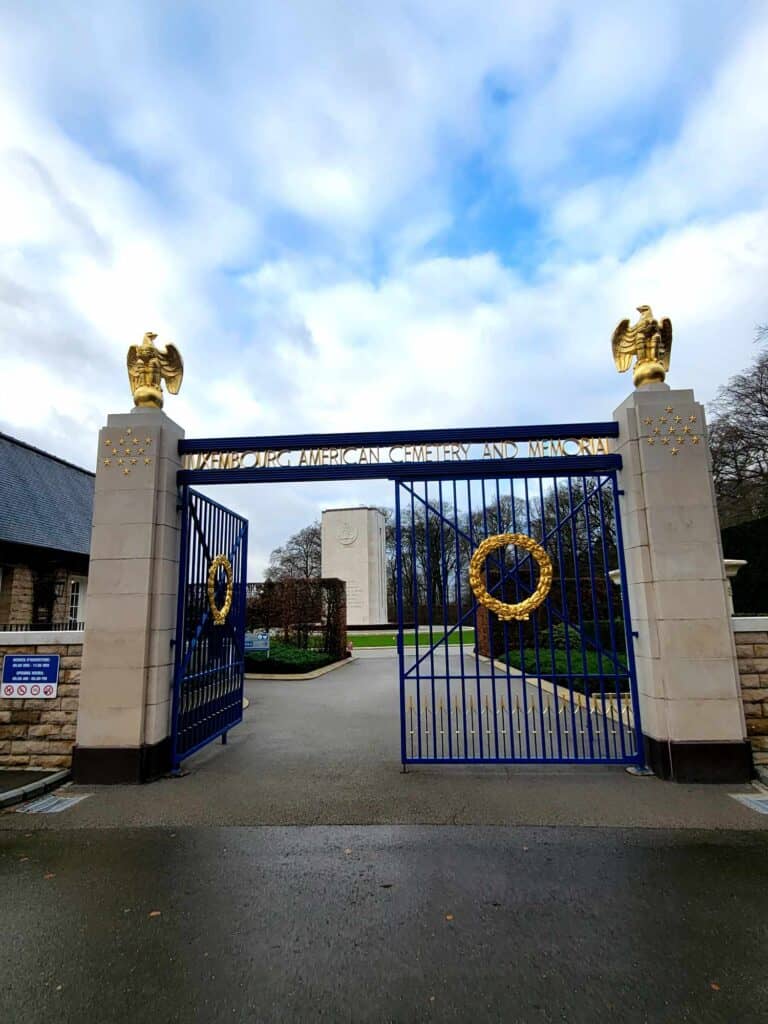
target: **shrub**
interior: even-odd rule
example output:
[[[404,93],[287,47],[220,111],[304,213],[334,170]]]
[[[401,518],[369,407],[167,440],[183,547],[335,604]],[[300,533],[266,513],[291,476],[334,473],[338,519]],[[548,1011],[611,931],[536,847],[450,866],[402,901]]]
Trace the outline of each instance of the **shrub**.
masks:
[[[280,640],[272,639],[269,652],[250,652],[246,654],[245,661],[246,672],[270,674],[278,675],[308,673],[331,664],[338,659],[332,654],[316,650],[300,648]]]

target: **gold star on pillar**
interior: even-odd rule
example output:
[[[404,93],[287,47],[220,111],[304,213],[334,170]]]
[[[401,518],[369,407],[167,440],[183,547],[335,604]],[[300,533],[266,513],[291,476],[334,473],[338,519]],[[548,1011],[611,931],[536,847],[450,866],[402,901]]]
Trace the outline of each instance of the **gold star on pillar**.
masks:
[[[700,442],[700,437],[694,434],[691,438],[691,442],[695,445],[696,445]]]
[[[685,439],[682,435],[677,437],[677,442],[679,445],[683,445],[685,443]]]
[[[145,465],[150,465],[152,460],[151,459],[150,457],[145,457],[144,462]]]
[[[106,447],[111,447],[112,445],[112,441],[108,439],[106,439],[105,442],[104,441]]]
[[[686,425],[682,428],[683,432],[683,433],[687,435],[691,433],[691,429],[690,426]]]
[[[118,442],[120,446],[123,446],[125,443],[125,441],[123,437],[121,437]]]
[[[127,467],[123,471],[126,476],[130,474],[130,469],[131,468]]]
[[[151,445],[152,441],[152,440],[150,437],[146,437],[144,443],[147,445]]]
[[[655,438],[653,437],[648,437],[647,442],[650,445],[655,445]]]
[[[126,433],[127,435],[131,435],[132,433],[132,427],[131,429],[130,427],[126,429]]]
[[[118,455],[118,450],[115,448],[113,448],[112,451],[112,455],[114,456]]]
[[[671,449],[671,454],[675,457],[678,453],[679,449],[673,446]]]
[[[698,420],[697,419],[696,415],[690,415],[689,417],[689,421],[690,423],[694,423]]]
[[[131,465],[136,465],[138,460],[134,457],[130,459]]]
[[[682,419],[683,418],[678,415],[675,415],[674,418],[674,422],[676,423],[680,423]]]
[[[665,410],[668,413],[672,413],[673,411],[673,407],[671,406],[667,406]]]
[[[111,458],[105,458],[103,462],[104,467],[105,466],[111,466]]]
[[[653,434],[654,436],[658,436],[660,434],[660,430],[657,426],[655,429],[654,427]]]
[[[120,458],[117,460],[117,464],[119,465],[123,465],[124,463],[124,459]]]
[[[669,438],[667,437],[662,437],[661,440],[661,444],[665,446],[669,445]]]
[[[659,421],[662,425],[667,423],[667,418],[666,416],[663,416],[659,417]]]
[[[645,425],[649,426],[651,425],[653,421],[651,417],[647,417],[642,421]]]

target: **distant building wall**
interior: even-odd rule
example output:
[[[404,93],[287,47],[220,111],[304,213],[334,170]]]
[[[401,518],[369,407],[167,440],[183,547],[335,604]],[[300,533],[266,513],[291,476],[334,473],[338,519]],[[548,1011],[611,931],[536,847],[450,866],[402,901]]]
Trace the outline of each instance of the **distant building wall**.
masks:
[[[322,576],[342,579],[346,585],[347,625],[381,624],[387,622],[385,539],[385,518],[379,510],[374,508],[329,509],[322,513],[321,546]]]
[[[88,569],[88,557],[77,553],[59,552],[16,545],[8,545],[0,542],[0,628],[11,626],[35,627],[42,629],[54,625],[60,628],[72,622],[83,622]]]

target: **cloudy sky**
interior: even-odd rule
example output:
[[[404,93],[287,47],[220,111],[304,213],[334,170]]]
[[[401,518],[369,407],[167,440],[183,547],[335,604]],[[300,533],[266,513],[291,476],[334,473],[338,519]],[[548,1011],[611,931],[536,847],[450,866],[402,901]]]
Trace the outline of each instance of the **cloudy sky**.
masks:
[[[4,1],[0,10],[0,429],[92,469],[98,429],[108,414],[131,406],[124,361],[127,347],[151,328],[180,347],[187,367],[182,393],[165,408],[194,437],[431,426],[498,425],[607,419],[632,385],[614,372],[609,351],[613,325],[644,301],[675,324],[672,386],[693,387],[703,401],[754,357],[754,325],[768,320],[768,4],[735,0],[577,0],[317,0],[186,2]],[[387,503],[386,484],[228,488],[218,496],[251,517],[252,576],[258,576],[271,548],[330,504]]]

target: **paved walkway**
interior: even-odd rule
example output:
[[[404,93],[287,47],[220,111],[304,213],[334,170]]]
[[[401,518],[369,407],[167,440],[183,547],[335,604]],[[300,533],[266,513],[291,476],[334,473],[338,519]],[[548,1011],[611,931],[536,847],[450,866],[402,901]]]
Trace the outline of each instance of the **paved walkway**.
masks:
[[[215,743],[188,760],[189,776],[163,780],[147,786],[68,788],[67,793],[87,792],[93,794],[61,815],[0,815],[0,829],[165,825],[309,825],[416,824],[638,827],[759,830],[768,828],[768,819],[730,798],[731,792],[754,793],[750,786],[702,786],[682,785],[629,776],[622,767],[522,766],[422,766],[400,773],[397,662],[390,652],[371,651],[345,667],[312,681],[252,681],[246,686],[250,703],[243,723],[231,732],[227,747]]]

